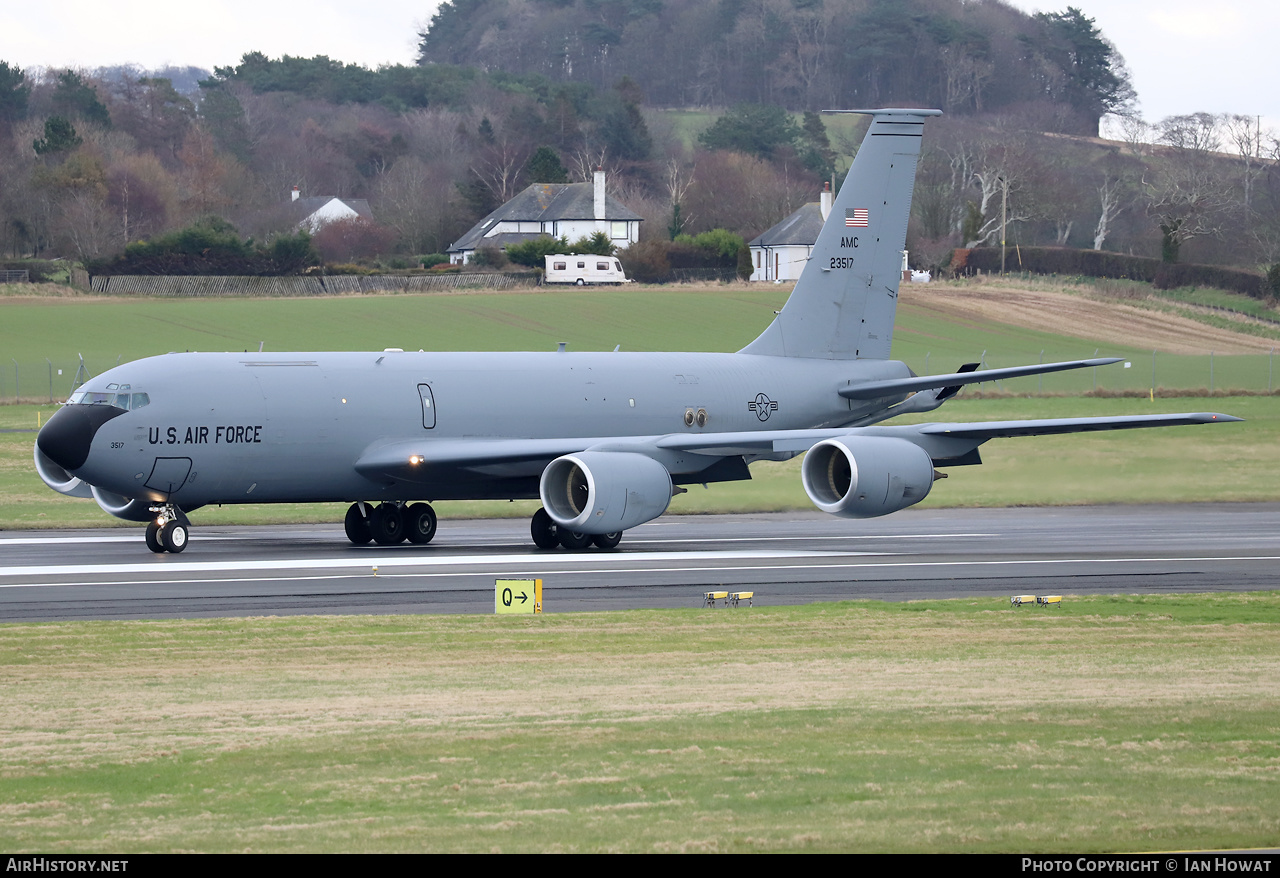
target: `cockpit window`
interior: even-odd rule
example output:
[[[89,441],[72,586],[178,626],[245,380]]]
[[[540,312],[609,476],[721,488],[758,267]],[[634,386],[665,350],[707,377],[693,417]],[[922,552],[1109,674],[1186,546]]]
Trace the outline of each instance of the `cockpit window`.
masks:
[[[77,391],[69,397],[67,404],[72,405],[105,405],[114,406],[127,410],[133,410],[149,405],[149,394],[143,393],[84,391]]]

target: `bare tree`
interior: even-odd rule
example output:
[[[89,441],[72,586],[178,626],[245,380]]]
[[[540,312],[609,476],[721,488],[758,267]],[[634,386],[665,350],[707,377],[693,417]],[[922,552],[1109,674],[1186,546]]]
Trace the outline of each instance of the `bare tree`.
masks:
[[[1093,250],[1102,250],[1114,222],[1123,211],[1124,207],[1121,202],[1121,182],[1118,176],[1106,173],[1097,191],[1100,203],[1099,218],[1094,231]]]
[[[677,158],[672,158],[667,162],[665,180],[671,216],[668,230],[672,239],[682,232],[695,219],[694,215],[686,212],[684,206],[689,188],[694,183],[696,165],[691,164],[685,169]]]
[[[1121,137],[1131,154],[1137,156],[1145,156],[1151,152],[1153,139],[1157,136],[1156,128],[1142,119],[1137,113],[1117,114]]]
[[[1263,145],[1268,138],[1275,139],[1271,132],[1261,130],[1260,117],[1235,114],[1224,114],[1221,119],[1221,126],[1228,141],[1233,145],[1243,161],[1242,181],[1244,193],[1244,205],[1247,210],[1251,208],[1254,180],[1261,169],[1260,164],[1262,157]]]
[[[1146,193],[1148,215],[1155,219],[1162,234],[1162,259],[1168,262],[1177,262],[1183,244],[1194,238],[1220,235],[1225,212],[1231,201],[1228,188],[1220,176],[1212,155],[1221,145],[1217,117],[1207,113],[1198,113],[1185,116],[1170,117],[1160,122],[1161,140],[1168,148],[1156,157],[1153,169],[1141,180]]]

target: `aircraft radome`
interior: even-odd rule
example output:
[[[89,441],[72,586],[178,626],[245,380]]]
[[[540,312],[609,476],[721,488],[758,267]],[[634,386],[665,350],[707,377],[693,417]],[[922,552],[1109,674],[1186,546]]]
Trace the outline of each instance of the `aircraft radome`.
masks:
[[[188,513],[210,504],[350,501],[344,527],[352,544],[428,543],[437,529],[431,500],[542,498],[531,524],[532,541],[542,548],[615,547],[625,530],[662,515],[680,485],[748,479],[753,460],[785,460],[803,452],[802,484],[816,507],[850,519],[879,516],[913,505],[927,496],[942,467],[980,463],[978,446],[992,438],[1240,420],[1214,413],[894,426],[880,423],[896,415],[934,410],[966,384],[1113,363],[1102,358],[976,372],[972,363],[951,374],[918,377],[903,363],[889,359],[907,221],[925,121],[938,110],[871,110],[872,123],[792,296],[761,335],[737,353],[487,352],[174,353],[120,365],[85,383],[39,432],[34,455],[42,480],[60,493],[93,498],[110,514],[148,524],[145,541],[154,552],[181,552],[188,542]]]

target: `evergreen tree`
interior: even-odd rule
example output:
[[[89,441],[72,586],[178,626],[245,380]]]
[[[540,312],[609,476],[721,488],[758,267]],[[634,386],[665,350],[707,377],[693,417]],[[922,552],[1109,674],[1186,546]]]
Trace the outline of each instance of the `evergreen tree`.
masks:
[[[62,116],[51,116],[44,122],[44,137],[33,142],[33,147],[38,156],[55,155],[75,149],[83,143],[83,139],[77,133],[72,123]]]
[[[714,124],[699,136],[699,142],[708,149],[731,150],[770,160],[781,146],[793,146],[802,134],[785,109],[774,105],[740,104],[718,118]]]
[[[1101,116],[1131,101],[1134,94],[1121,56],[1096,26],[1094,19],[1087,17],[1076,7],[1068,7],[1064,13],[1036,13],[1036,19],[1048,28],[1051,38],[1045,52],[1067,76],[1065,99],[1089,120],[1096,137]]]
[[[0,60],[0,125],[13,123],[26,117],[31,86],[25,82],[25,72],[17,66],[11,66],[6,62]]]
[[[58,77],[58,83],[53,92],[53,107],[61,114],[67,116],[77,116],[87,122],[106,128],[111,127],[111,119],[108,109],[98,98],[96,91],[73,70],[64,70]]]
[[[553,149],[547,146],[541,146],[531,156],[524,169],[524,177],[531,182],[540,183],[566,183],[570,182],[568,172]]]

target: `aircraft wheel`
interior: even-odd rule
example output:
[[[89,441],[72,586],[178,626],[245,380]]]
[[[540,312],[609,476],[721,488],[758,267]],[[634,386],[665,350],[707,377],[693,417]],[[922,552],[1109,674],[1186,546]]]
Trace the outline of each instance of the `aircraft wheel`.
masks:
[[[622,536],[622,531],[612,533],[593,536],[592,541],[598,548],[609,550],[617,547],[621,540]]]
[[[383,503],[375,508],[369,520],[369,525],[372,539],[380,545],[394,545],[403,541],[406,537],[405,518],[400,508],[395,503]]]
[[[531,525],[531,536],[536,546],[541,549],[555,549],[559,544],[558,527],[543,507],[539,508],[532,518]]]
[[[585,280],[582,278],[578,278],[576,281],[576,285],[581,286],[585,286]]]
[[[159,537],[160,526],[153,520],[147,524],[145,538],[146,544],[149,550],[156,554],[164,553],[166,550]]]
[[[177,520],[173,520],[168,522],[159,529],[159,539],[166,550],[172,553],[180,553],[187,547],[189,532],[187,527]]]
[[[430,542],[435,535],[437,527],[437,517],[432,507],[425,503],[417,503],[412,505],[407,509],[405,517],[407,526],[407,539],[413,544],[425,544]]]
[[[592,543],[593,535],[584,533],[574,532],[563,529],[559,529],[558,538],[561,545],[565,548],[571,550],[580,550],[585,548]]]
[[[361,512],[359,503],[353,503],[346,513],[344,524],[346,535],[350,542],[355,545],[367,545],[372,539],[372,535],[369,522]]]

